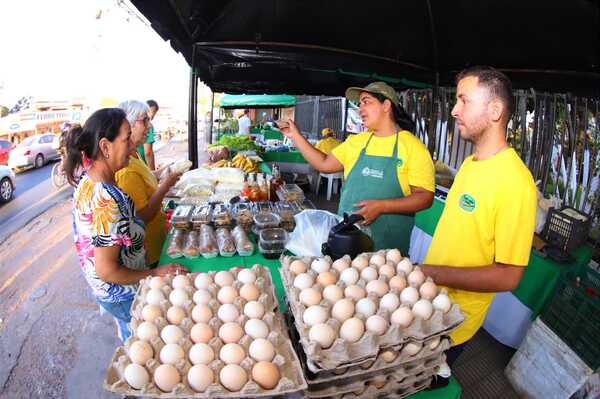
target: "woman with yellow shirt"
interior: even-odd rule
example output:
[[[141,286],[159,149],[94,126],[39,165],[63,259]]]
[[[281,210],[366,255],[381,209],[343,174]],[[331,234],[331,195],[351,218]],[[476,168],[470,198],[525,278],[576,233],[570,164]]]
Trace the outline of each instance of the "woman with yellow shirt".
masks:
[[[165,224],[165,216],[161,209],[162,201],[169,189],[176,183],[180,176],[179,174],[170,174],[159,183],[158,177],[163,170],[151,171],[145,162],[141,160],[136,150],[137,146],[145,142],[150,125],[150,119],[148,115],[149,108],[146,103],[134,100],[129,100],[118,105],[124,111],[131,126],[131,135],[130,140],[132,145],[130,150],[128,166],[118,171],[115,176],[118,187],[128,194],[133,201],[137,210],[137,214],[145,223],[145,244],[147,256],[147,262],[152,268],[158,263],[162,246],[166,237]]]
[[[358,103],[362,120],[368,131],[347,138],[345,142],[333,149],[330,154],[326,154],[312,146],[301,134],[291,119],[288,127],[282,127],[283,133],[293,141],[306,160],[318,171],[326,173],[344,172],[345,181],[339,205],[338,214],[355,213],[361,215],[364,219],[363,223],[370,225],[376,249],[387,248],[399,248],[403,253],[408,254],[411,232],[414,225],[414,213],[430,206],[433,200],[434,190],[434,166],[430,155],[425,146],[409,131],[415,127],[401,107],[397,94],[393,88],[383,82],[374,82],[363,88],[349,88],[346,92],[347,99]]]

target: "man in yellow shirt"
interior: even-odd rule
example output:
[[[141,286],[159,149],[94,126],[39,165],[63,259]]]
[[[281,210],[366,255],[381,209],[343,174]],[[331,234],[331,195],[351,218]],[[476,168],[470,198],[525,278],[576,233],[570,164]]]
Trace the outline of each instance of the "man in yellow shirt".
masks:
[[[335,132],[330,128],[324,128],[321,133],[324,139],[319,140],[315,146],[315,148],[326,154],[331,153],[333,149],[343,143],[333,136]]]
[[[363,88],[353,87],[346,90],[346,97],[351,101],[358,103],[362,120],[368,131],[350,136],[340,145],[334,148],[330,154],[326,154],[311,145],[301,134],[293,121],[289,120],[289,126],[281,128],[282,132],[294,142],[296,146],[311,166],[320,172],[329,173],[344,172],[345,183],[342,191],[338,213],[359,214],[364,218],[363,224],[369,224],[376,249],[389,248],[399,248],[402,253],[408,253],[411,232],[414,225],[414,213],[431,206],[434,190],[434,169],[431,157],[425,146],[409,131],[414,129],[414,124],[402,108],[396,91],[384,82],[374,82]]]
[[[436,229],[422,269],[426,275],[431,276],[438,284],[448,287],[451,299],[458,304],[465,315],[465,322],[450,335],[455,346],[447,353],[447,362],[451,365],[483,323],[486,314],[496,292],[510,291],[516,288],[528,263],[534,231],[536,204],[536,188],[531,173],[514,150],[506,143],[506,131],[513,109],[512,85],[505,75],[491,67],[474,67],[458,73],[457,80],[456,104],[452,111],[462,138],[474,143],[475,152],[463,162],[448,194],[444,210]]]

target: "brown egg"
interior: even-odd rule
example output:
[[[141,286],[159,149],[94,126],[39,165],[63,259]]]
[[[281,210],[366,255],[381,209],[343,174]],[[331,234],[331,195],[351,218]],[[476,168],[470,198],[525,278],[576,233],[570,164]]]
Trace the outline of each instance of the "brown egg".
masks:
[[[204,323],[196,323],[192,328],[190,332],[190,337],[194,343],[207,343],[214,336],[213,332],[211,328],[208,324]]]
[[[290,270],[296,275],[307,272],[307,265],[303,262],[300,260],[294,260],[290,265]]]
[[[144,341],[135,341],[130,347],[128,353],[130,358],[132,362],[143,366],[153,355],[153,349],[151,345]]]
[[[329,271],[325,271],[327,272],[320,273],[317,277],[317,283],[323,287],[327,287],[327,286],[335,284],[337,280],[335,274]]]
[[[142,316],[143,320],[150,322],[152,322],[157,318],[162,316],[162,310],[159,306],[148,304],[143,307],[142,312]]]
[[[281,377],[278,367],[273,363],[264,361],[260,361],[253,366],[252,371],[252,379],[264,389],[272,389],[276,387]]]
[[[221,383],[224,387],[230,391],[236,392],[242,389],[248,381],[248,377],[244,369],[240,366],[236,364],[228,364],[222,368],[219,374],[219,379]]]
[[[246,300],[247,301],[251,301],[258,300],[260,293],[259,289],[252,283],[246,283],[241,287],[239,292],[240,296]]]
[[[174,366],[167,364],[163,364],[158,366],[154,372],[154,380],[159,389],[165,392],[171,392],[174,388],[181,380],[180,375],[178,371]]]
[[[208,305],[202,304],[200,304],[193,307],[192,312],[192,320],[197,323],[207,323],[212,319],[213,315],[212,311]]]
[[[222,325],[219,330],[219,336],[225,344],[232,343],[238,343],[241,338],[242,338],[244,334],[244,330],[242,328],[238,323],[234,322],[229,322]]]
[[[186,316],[184,309],[180,307],[177,306],[173,306],[168,309],[167,314],[167,319],[170,323],[175,325],[179,325]]]

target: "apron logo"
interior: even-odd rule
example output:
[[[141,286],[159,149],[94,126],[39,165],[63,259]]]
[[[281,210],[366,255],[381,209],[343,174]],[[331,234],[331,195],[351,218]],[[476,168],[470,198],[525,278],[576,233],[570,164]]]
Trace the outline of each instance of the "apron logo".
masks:
[[[361,172],[363,177],[372,177],[380,179],[383,179],[384,175],[384,172],[380,170],[374,169],[368,168],[370,167],[364,167]]]
[[[470,195],[465,193],[460,196],[459,201],[459,207],[465,211],[468,212],[472,212],[474,211],[476,206],[476,202],[474,198]]]

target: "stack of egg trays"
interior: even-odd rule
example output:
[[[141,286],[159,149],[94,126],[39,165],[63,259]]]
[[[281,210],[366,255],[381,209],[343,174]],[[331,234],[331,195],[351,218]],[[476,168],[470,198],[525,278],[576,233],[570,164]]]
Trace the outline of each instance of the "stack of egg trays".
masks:
[[[386,333],[379,337],[367,330],[358,342],[349,343],[338,337],[330,348],[322,349],[316,342],[311,342],[308,338],[309,327],[303,323],[302,315],[306,307],[299,300],[299,290],[293,286],[294,275],[289,269],[289,265],[298,258],[308,265],[316,258],[308,257],[287,257],[282,257],[282,265],[280,272],[286,295],[288,306],[294,317],[294,324],[299,336],[299,341],[308,359],[307,365],[312,372],[336,369],[350,365],[355,365],[370,360],[374,360],[383,349],[402,345],[412,342],[422,343],[445,336],[455,329],[464,321],[464,317],[458,305],[453,304],[450,310],[444,314],[437,309],[429,320],[415,319],[409,327],[405,328],[392,324]],[[324,298],[320,304],[330,311],[332,305]],[[337,320],[329,319],[327,323],[335,323],[334,330],[340,330]],[[309,273],[316,277],[316,273],[310,269]],[[344,282],[338,281],[338,285],[344,287]],[[377,314],[387,312],[386,310],[382,310]],[[389,314],[384,315],[389,321]]]
[[[131,308],[132,320],[129,326],[134,333],[123,346],[117,347],[112,357],[103,382],[103,386],[105,390],[125,396],[169,398],[262,398],[284,398],[291,394],[301,394],[306,391],[307,385],[300,362],[292,345],[283,316],[277,312],[278,304],[269,269],[255,264],[251,269],[256,273],[257,279],[255,283],[262,293],[258,300],[264,305],[267,312],[263,318],[271,331],[268,338],[275,346],[277,355],[273,361],[279,367],[282,377],[279,383],[274,389],[266,390],[250,380],[239,392],[231,392],[214,382],[202,393],[193,391],[187,382],[187,373],[191,365],[188,358],[176,365],[182,377],[182,381],[170,392],[163,392],[151,381],[139,391],[131,388],[124,379],[124,371],[129,363],[128,350],[135,341],[139,340],[135,333],[139,324],[143,321],[141,314],[145,301],[145,295],[148,291],[151,277],[141,281]],[[184,307],[188,316],[179,326],[188,334],[182,339],[181,346],[187,354],[193,344],[188,335],[194,323],[191,319],[191,310],[195,304],[189,303]],[[160,351],[164,345],[160,337],[156,337],[149,342],[153,349],[154,357],[145,364],[151,375],[158,366]],[[209,365],[217,375],[223,364],[217,358]],[[251,340],[246,334],[240,342],[247,354]],[[217,353],[222,343],[216,336],[209,343]],[[170,291],[171,276],[164,277],[167,284],[162,288],[167,298]],[[159,331],[168,323],[164,317],[159,317],[155,321]],[[215,316],[219,305],[215,299],[209,304]],[[209,322],[215,331],[219,329],[213,323],[222,323],[215,318]],[[217,287],[214,283],[208,289],[215,297]],[[160,306],[165,313],[169,305],[167,301],[163,301]],[[235,277],[242,267],[237,267],[229,270]],[[188,275],[193,285],[196,272]],[[241,365],[249,371],[250,364]],[[214,278],[215,272],[207,272]],[[195,288],[189,286],[190,294]]]
[[[307,397],[313,398],[338,397],[375,397],[384,397],[388,394],[392,397],[406,397],[429,386],[432,378],[446,359],[444,352],[451,347],[451,340],[446,336],[432,338],[424,342],[421,350],[416,354],[412,356],[402,352],[403,344],[387,348],[379,353],[374,359],[366,359],[353,364],[344,365],[332,370],[311,371],[311,363],[299,342],[299,336],[294,324],[293,315],[289,312],[285,314],[291,338],[303,368],[308,386]],[[396,353],[396,358],[391,361],[385,361],[381,353],[387,351],[392,351]]]

